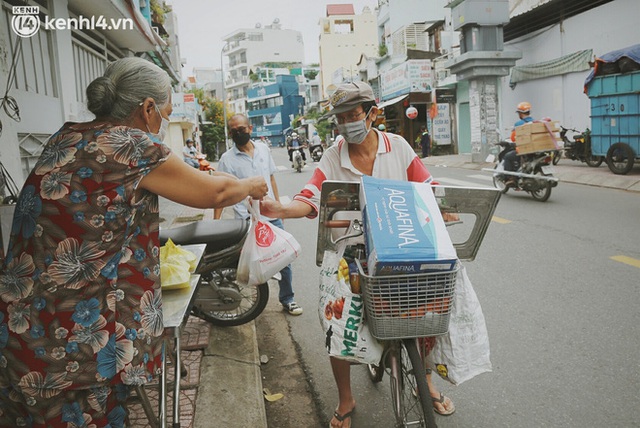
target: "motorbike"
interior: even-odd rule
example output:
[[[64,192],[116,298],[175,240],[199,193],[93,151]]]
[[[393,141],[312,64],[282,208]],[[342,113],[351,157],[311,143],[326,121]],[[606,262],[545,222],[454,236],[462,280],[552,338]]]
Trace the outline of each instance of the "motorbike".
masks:
[[[323,154],[324,150],[321,144],[310,147],[311,157],[314,162],[319,162]]]
[[[197,156],[197,160],[199,165],[199,170],[202,171],[207,171],[207,172],[211,171],[215,171],[215,169],[206,159],[206,155],[202,154],[204,155],[201,155]]]
[[[531,194],[534,199],[541,202],[548,200],[551,194],[551,189],[557,186],[558,182],[557,178],[553,177],[550,164],[552,162],[551,155],[545,152],[539,152],[517,156],[517,171],[504,171],[504,156],[509,152],[515,150],[515,144],[509,141],[501,141],[497,144],[502,148],[498,156],[498,163],[493,169],[483,168],[483,170],[493,172],[493,180],[494,186],[504,194],[512,187],[517,191],[525,191]],[[511,185],[506,184],[511,178],[515,178],[515,184]]]
[[[302,155],[301,150],[303,150],[303,146],[298,149],[294,149],[292,155],[292,161],[293,167],[297,172],[301,172],[304,165],[305,164]]]
[[[244,324],[253,320],[262,313],[269,299],[269,288],[267,283],[256,286],[243,286],[236,281],[236,274],[240,253],[250,227],[250,222],[240,219],[222,219],[220,220],[204,220],[169,229],[161,229],[159,235],[162,246],[170,239],[177,245],[206,244],[206,248],[200,264],[194,273],[201,275],[201,282],[197,289],[191,314],[219,326],[235,326]]]
[[[591,133],[588,128],[582,133],[577,130],[568,128],[561,126],[560,135],[563,141],[564,145],[563,151],[566,158],[573,160],[578,160],[587,163],[588,166],[593,167],[599,167],[604,161],[604,156],[593,156],[591,150]],[[573,142],[567,136],[568,131],[576,132],[573,136]]]

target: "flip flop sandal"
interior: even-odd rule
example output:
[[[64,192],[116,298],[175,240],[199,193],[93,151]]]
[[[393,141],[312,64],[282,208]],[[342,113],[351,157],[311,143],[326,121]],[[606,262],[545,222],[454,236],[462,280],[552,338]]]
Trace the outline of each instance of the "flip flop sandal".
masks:
[[[344,422],[346,418],[351,418],[351,417],[355,411],[355,408],[350,411],[342,415],[341,415],[336,411],[334,411],[334,415],[333,415],[340,423]],[[352,428],[351,424],[350,423],[348,428]],[[330,422],[329,428],[333,428],[332,427]]]
[[[443,416],[448,416],[454,413],[455,411],[455,407],[453,403],[450,398],[446,397],[443,393],[440,393],[440,397],[432,397],[432,401],[435,402],[433,407],[435,412]],[[448,400],[451,405],[451,407],[448,411],[445,405],[446,400]],[[440,403],[441,404],[444,411],[440,411],[438,407],[435,404],[436,403]]]

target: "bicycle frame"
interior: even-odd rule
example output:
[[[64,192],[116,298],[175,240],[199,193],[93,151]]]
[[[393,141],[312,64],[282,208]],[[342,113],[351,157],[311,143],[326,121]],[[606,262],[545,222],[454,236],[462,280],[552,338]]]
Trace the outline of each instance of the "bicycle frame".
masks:
[[[432,401],[426,378],[424,358],[421,354],[418,338],[395,338],[383,339],[386,347],[379,365],[368,367],[373,381],[380,381],[385,370],[389,374],[392,400],[397,426],[402,427],[417,426],[431,428],[436,427]],[[320,267],[325,250],[330,249],[335,250],[338,243],[343,240],[356,238],[363,233],[361,222],[358,218],[360,214],[359,183],[351,182],[326,181],[323,183],[319,213],[318,243],[316,261]],[[434,186],[434,191],[442,212],[461,214],[470,214],[474,220],[470,228],[464,221],[457,221],[449,224],[462,224],[466,229],[466,238],[457,242],[452,239],[460,259],[473,260],[483,239],[500,196],[498,189],[448,187],[444,186]],[[341,236],[335,240],[332,235],[334,229],[341,229]],[[364,253],[358,249],[354,256],[359,259],[364,258]],[[360,265],[361,286],[365,277]]]

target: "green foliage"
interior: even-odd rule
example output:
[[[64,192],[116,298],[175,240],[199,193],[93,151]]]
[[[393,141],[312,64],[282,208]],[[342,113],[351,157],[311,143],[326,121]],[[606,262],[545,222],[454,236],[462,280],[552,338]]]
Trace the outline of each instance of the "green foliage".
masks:
[[[304,117],[306,120],[315,121],[314,125],[318,134],[323,141],[325,140],[326,136],[330,135],[331,131],[331,125],[328,120],[324,120],[320,121],[319,118],[322,116],[323,112],[316,109],[308,111]],[[302,117],[298,117],[300,118],[295,119],[302,119]],[[299,127],[299,124],[295,125]]]
[[[166,4],[166,2],[162,0],[150,0],[150,9],[152,17],[152,21],[161,24],[165,24],[165,14],[172,11],[172,7]]]
[[[212,122],[212,124],[200,124],[202,132],[201,140],[203,151],[207,155],[209,160],[214,160],[216,152],[216,145],[218,145],[218,154],[220,155],[226,150],[224,134],[224,110],[222,101],[211,97],[205,96],[202,89],[197,88],[187,91],[193,93],[202,107],[205,122]],[[232,112],[227,111],[227,119],[231,117]]]
[[[380,44],[379,47],[378,53],[380,57],[384,57],[388,52],[388,48],[387,48],[386,44]]]
[[[319,73],[319,71],[317,70],[309,69],[305,69],[304,73],[305,77],[309,80],[314,80],[315,78]]]

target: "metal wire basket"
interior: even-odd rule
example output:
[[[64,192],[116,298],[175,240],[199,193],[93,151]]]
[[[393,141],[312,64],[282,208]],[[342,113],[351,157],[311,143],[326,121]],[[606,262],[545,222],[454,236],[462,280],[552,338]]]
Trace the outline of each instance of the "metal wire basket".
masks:
[[[364,299],[366,319],[373,336],[381,340],[434,336],[444,334],[448,331],[450,314],[452,307],[457,274],[460,268],[459,262],[452,271],[386,276],[370,276],[365,274],[360,261],[356,259],[359,272],[360,285]]]

